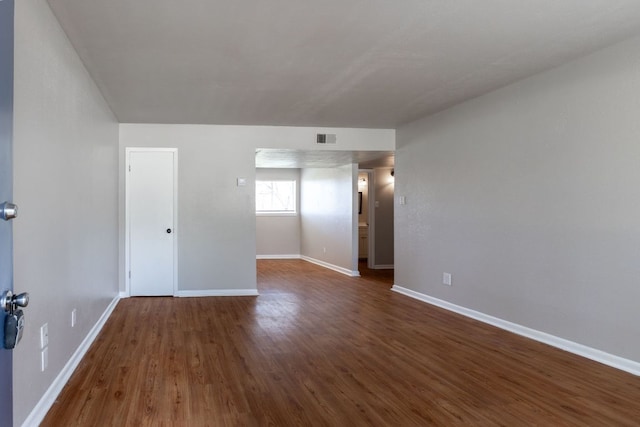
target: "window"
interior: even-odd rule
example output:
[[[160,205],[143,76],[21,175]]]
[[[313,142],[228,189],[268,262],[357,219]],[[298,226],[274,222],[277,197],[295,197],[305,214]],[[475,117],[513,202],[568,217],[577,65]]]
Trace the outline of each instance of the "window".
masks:
[[[256,181],[256,213],[261,214],[296,214],[296,180],[277,180],[275,181]]]

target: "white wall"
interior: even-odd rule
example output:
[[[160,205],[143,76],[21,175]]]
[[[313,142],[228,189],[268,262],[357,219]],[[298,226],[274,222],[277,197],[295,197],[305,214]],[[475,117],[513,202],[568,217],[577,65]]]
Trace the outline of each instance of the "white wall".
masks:
[[[278,169],[258,168],[256,171],[256,180],[296,180],[296,215],[256,215],[256,254],[263,257],[267,256],[272,257],[292,255],[295,256],[300,256],[300,169]]]
[[[14,223],[14,252],[15,288],[17,292],[28,291],[32,299],[25,311],[26,325],[22,341],[14,351],[14,424],[21,425],[118,292],[118,207],[117,167],[118,157],[118,124],[53,16],[45,0],[21,0],[15,2],[15,100],[14,123],[14,200],[19,206],[19,216]],[[40,369],[39,328],[45,322],[49,327],[49,366],[43,373]],[[70,327],[71,311],[77,309],[77,324],[75,328]]]
[[[395,147],[395,131],[380,129],[353,129],[245,126],[129,124],[120,124],[120,205],[120,234],[121,290],[124,288],[124,147],[177,147],[179,151],[179,201],[177,234],[178,238],[178,290],[208,291],[218,290],[256,289],[256,238],[255,189],[252,184],[255,180],[255,152],[257,148],[281,148],[307,150],[353,150],[392,151]],[[339,143],[328,148],[315,144],[318,132],[337,134]],[[246,177],[248,186],[236,187],[237,177]]]
[[[357,251],[353,250],[357,242],[357,212],[354,208],[357,199],[356,184],[358,170],[356,165],[348,165],[334,168],[314,168],[302,169],[301,176],[301,251],[303,256],[337,267],[350,274],[357,271]]]
[[[413,290],[622,357],[640,362],[640,341],[638,335],[640,296],[638,250],[640,243],[640,101],[640,39],[636,38],[460,105],[442,113],[399,128],[396,156],[396,196],[406,196],[406,206],[396,206],[396,284]],[[441,285],[443,272],[452,273],[453,287]]]

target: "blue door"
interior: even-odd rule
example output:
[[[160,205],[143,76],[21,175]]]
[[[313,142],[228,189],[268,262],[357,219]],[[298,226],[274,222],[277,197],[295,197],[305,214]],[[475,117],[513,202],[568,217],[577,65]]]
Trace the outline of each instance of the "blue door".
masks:
[[[13,175],[12,162],[13,87],[13,57],[14,35],[14,0],[1,0],[0,5],[0,203],[7,201],[12,201]],[[11,426],[13,422],[12,385],[12,350],[6,350],[0,344],[0,426]],[[0,292],[13,289],[13,259],[12,222],[0,220]],[[3,343],[5,311],[0,309],[0,337]]]

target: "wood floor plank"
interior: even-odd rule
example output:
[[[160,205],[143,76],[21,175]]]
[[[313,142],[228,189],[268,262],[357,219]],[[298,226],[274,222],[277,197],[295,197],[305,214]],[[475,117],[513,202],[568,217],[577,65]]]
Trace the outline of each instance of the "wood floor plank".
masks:
[[[363,278],[350,278],[300,260],[259,260],[258,269],[259,297],[179,298],[134,298],[121,300],[109,320],[45,418],[43,426],[349,426],[370,425],[383,426],[468,425],[489,426],[540,425],[639,425],[640,416],[640,378],[389,291],[393,271],[371,271],[361,267]]]

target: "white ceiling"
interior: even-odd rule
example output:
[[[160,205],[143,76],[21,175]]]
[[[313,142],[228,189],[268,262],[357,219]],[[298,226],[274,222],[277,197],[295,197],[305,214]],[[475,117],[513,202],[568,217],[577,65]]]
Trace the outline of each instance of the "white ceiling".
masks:
[[[372,151],[342,151],[320,150],[308,151],[277,149],[258,149],[256,152],[256,167],[261,168],[331,168],[349,164],[358,164],[361,169],[380,167],[392,167],[394,164],[394,153],[390,152]]]
[[[47,0],[120,122],[280,125],[391,128],[439,110],[640,33],[640,0],[631,0],[271,0]]]

